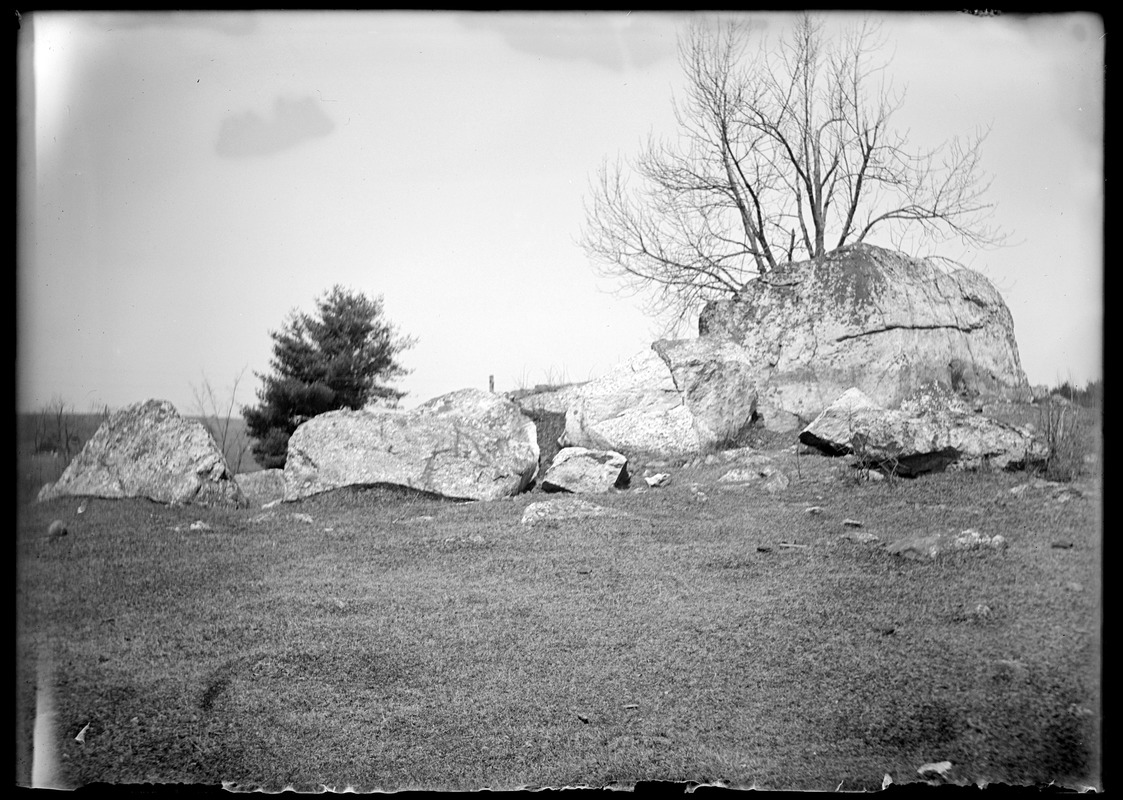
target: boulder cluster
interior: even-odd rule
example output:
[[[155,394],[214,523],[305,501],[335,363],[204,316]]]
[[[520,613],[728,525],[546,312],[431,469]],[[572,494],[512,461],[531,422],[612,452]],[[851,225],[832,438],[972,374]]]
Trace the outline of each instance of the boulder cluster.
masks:
[[[1021,367],[1009,311],[992,285],[976,271],[943,269],[936,264],[867,245],[855,245],[816,260],[783,265],[764,279],[753,281],[737,297],[708,304],[700,315],[698,338],[661,341],[589,383],[505,396],[469,388],[441,396],[410,410],[379,408],[332,411],[306,421],[290,436],[286,468],[234,477],[203,425],[181,417],[169,402],[152,400],[118,411],[103,424],[57,482],[43,487],[40,500],[69,495],[149,498],[158,502],[232,506],[297,500],[345,486],[391,484],[460,500],[497,500],[539,485],[544,491],[589,494],[629,488],[629,458],[689,462],[733,447],[755,426],[771,431],[798,431],[802,444],[830,455],[845,455],[869,469],[909,476],[950,466],[1020,468],[1042,457],[1030,431],[1000,424],[978,413],[989,399],[1028,400],[1033,396]],[[540,448],[534,417],[545,412],[566,416],[557,454],[539,475]],[[770,464],[746,465],[729,482],[760,481],[770,491],[782,491],[788,479]],[[644,476],[645,487],[661,486],[667,475]]]

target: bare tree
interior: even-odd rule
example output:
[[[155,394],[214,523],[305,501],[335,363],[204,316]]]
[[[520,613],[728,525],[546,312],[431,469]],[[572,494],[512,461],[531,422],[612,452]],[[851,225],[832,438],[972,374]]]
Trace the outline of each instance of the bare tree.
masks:
[[[678,48],[687,86],[684,100],[673,104],[681,134],[673,141],[650,141],[631,163],[603,164],[592,184],[581,244],[602,273],[621,281],[623,290],[650,292],[656,313],[672,311],[679,321],[708,299],[738,292],[751,280],[763,279],[782,262],[819,257],[844,245],[863,242],[875,229],[899,248],[907,234],[918,245],[953,237],[975,247],[999,244],[1004,235],[986,225],[994,206],[984,200],[990,183],[979,167],[986,131],[927,150],[909,150],[905,136],[894,131],[889,122],[903,99],[886,81],[886,64],[872,61],[885,44],[876,25],[865,22],[832,39],[825,38],[822,20],[805,14],[775,47],[748,48],[751,29],[741,21],[694,22]],[[638,185],[629,184],[628,172],[638,177]]]
[[[60,395],[56,395],[40,409],[36,419],[35,439],[34,444],[35,452],[53,452],[69,460],[73,451],[81,444],[80,437],[74,428],[73,409]]]
[[[204,377],[200,386],[191,386],[195,401],[194,411],[211,434],[234,474],[240,472],[245,453],[249,446],[249,441],[243,430],[236,430],[232,427],[238,387],[247,369],[243,368],[235,378],[229,390],[229,401],[221,404],[218,395],[208,378]]]

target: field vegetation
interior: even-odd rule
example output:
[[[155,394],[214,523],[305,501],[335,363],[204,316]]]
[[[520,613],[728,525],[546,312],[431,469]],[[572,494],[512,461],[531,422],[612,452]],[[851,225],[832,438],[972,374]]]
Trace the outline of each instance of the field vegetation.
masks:
[[[721,484],[722,460],[658,466],[673,475],[665,488],[622,491],[592,498],[620,516],[522,525],[525,506],[548,496],[539,491],[492,503],[455,503],[387,487],[346,489],[267,509],[217,510],[76,497],[21,505],[18,522],[17,781],[28,782],[37,676],[53,692],[61,783],[196,783],[260,788],[465,789],[580,785],[625,787],[652,780],[779,788],[867,790],[919,780],[920,765],[949,760],[953,782],[1100,786],[1101,529],[1098,413],[1085,408],[1080,467],[1067,483],[1019,472],[947,473],[874,482],[838,460],[799,451],[793,436],[766,441],[793,480],[780,494]],[[912,534],[957,533],[972,527],[1009,545],[913,560],[890,554],[883,545]],[[1041,406],[995,409],[1009,421],[1034,422]],[[55,518],[68,524],[66,537],[46,535]]]

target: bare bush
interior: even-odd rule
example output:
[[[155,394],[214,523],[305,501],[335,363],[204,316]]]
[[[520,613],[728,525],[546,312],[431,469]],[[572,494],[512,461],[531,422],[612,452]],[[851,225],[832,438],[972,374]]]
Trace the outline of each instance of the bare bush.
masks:
[[[1045,457],[1041,469],[1045,477],[1050,480],[1072,481],[1083,472],[1085,455],[1088,451],[1086,424],[1087,411],[1060,396],[1050,396],[1038,409],[1037,437],[1045,449]]]
[[[57,394],[40,409],[36,417],[34,447],[35,453],[52,453],[60,455],[68,461],[81,444],[80,437],[74,428],[72,419],[73,407]]]
[[[219,395],[209,380],[204,376],[200,385],[191,385],[195,401],[194,413],[203,423],[220,449],[230,469],[235,473],[241,472],[241,468],[250,443],[245,431],[240,426],[234,427],[234,412],[238,387],[243,378],[247,368],[238,373],[229,389],[228,399],[220,402]]]

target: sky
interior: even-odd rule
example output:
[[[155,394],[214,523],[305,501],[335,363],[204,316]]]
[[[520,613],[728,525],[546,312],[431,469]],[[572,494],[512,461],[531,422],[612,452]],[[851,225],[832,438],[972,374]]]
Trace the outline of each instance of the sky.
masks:
[[[646,317],[642,298],[621,296],[618,284],[596,272],[579,244],[591,179],[603,160],[635,156],[648,136],[675,136],[672,98],[684,92],[676,41],[692,15],[647,13],[255,12],[36,12],[23,17],[18,41],[17,410],[34,411],[60,399],[78,412],[165,398],[190,415],[206,382],[223,403],[251,404],[269,366],[271,338],[292,310],[312,311],[317,297],[336,284],[383,299],[386,317],[417,343],[399,356],[410,375],[397,382],[406,408],[466,386],[504,391],[538,384],[589,380],[645,349],[664,332],[664,322]],[[1093,14],[978,17],[953,13],[880,14],[892,84],[907,93],[894,121],[919,147],[990,126],[981,163],[992,176],[993,223],[1010,233],[1004,248],[967,252],[956,243],[939,252],[982,272],[998,287],[1012,313],[1022,364],[1031,384],[1083,383],[1102,376],[1103,274],[1104,24]],[[793,19],[788,14],[744,14],[761,36],[776,37]],[[853,19],[829,12],[828,31]]]

